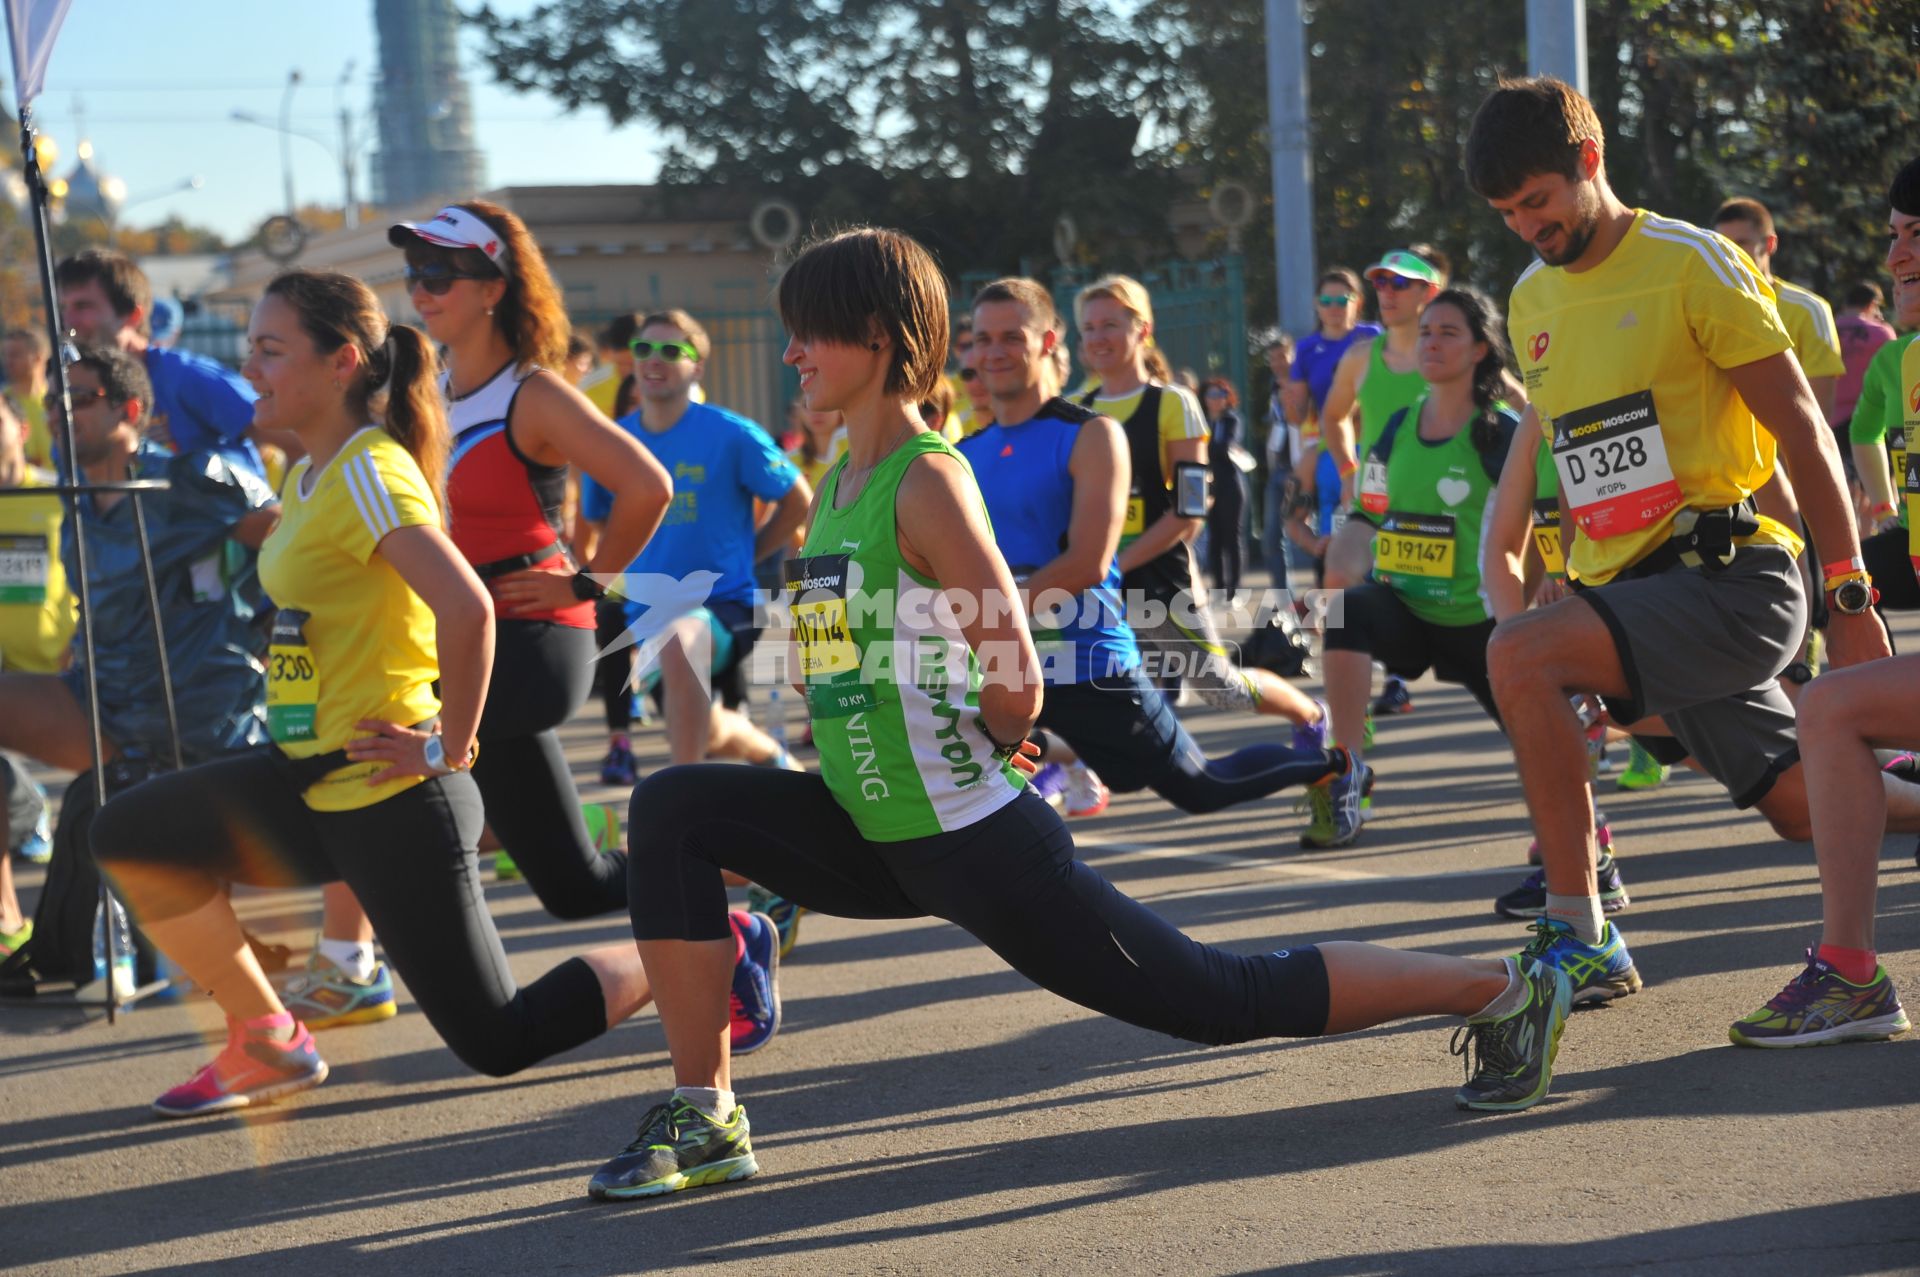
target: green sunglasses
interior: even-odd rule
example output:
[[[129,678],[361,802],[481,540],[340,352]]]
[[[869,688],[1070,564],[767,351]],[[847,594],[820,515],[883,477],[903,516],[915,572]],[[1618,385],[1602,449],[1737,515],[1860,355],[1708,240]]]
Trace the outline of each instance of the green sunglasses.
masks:
[[[1341,294],[1318,294],[1317,299],[1318,305],[1327,306],[1344,305],[1352,300],[1351,295]]]
[[[663,361],[674,362],[681,360],[699,362],[700,356],[695,347],[689,342],[654,342],[642,339],[635,339],[629,343],[634,358],[644,360],[658,355]]]

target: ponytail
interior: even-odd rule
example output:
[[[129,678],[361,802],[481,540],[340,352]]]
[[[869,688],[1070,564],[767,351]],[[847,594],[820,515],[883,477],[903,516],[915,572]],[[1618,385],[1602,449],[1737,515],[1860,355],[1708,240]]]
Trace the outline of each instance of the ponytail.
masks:
[[[383,350],[375,355],[369,376],[377,388],[381,363],[386,361],[385,404],[380,413],[385,431],[408,451],[431,487],[438,507],[445,512],[444,478],[450,446],[450,427],[437,381],[438,363],[436,352],[422,331],[404,323],[391,326]]]
[[[1144,361],[1150,380],[1165,384],[1171,384],[1173,377],[1171,366],[1158,345],[1150,344],[1145,348]]]

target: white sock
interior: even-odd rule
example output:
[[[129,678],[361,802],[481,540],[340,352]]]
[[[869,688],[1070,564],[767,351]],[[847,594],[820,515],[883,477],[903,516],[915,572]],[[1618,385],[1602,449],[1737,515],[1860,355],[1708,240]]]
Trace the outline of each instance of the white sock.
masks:
[[[1598,895],[1579,896],[1563,895],[1547,892],[1545,902],[1545,917],[1567,923],[1575,936],[1590,946],[1601,945],[1605,925]]]
[[[717,1122],[724,1124],[732,1115],[736,1107],[735,1094],[729,1089],[694,1087],[675,1087],[674,1094]]]
[[[375,951],[372,944],[321,937],[315,946],[320,955],[328,959],[350,979],[356,982],[365,983],[371,979],[376,969]]]
[[[1492,1000],[1478,1012],[1468,1017],[1469,1022],[1478,1023],[1493,1022],[1511,1015],[1525,1005],[1528,994],[1527,982],[1521,977],[1518,963],[1512,956],[1502,960],[1507,972],[1508,983],[1506,989]]]

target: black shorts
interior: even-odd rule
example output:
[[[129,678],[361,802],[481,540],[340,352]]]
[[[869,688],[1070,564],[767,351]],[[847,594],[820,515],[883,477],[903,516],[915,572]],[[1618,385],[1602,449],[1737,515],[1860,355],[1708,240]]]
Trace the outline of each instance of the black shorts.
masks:
[[[1488,678],[1486,648],[1496,623],[1490,619],[1464,626],[1445,626],[1420,618],[1392,588],[1374,581],[1345,590],[1343,623],[1326,629],[1325,650],[1362,652],[1381,662],[1390,673],[1410,680],[1432,670],[1437,678],[1464,686],[1498,724],[1500,720]]]
[[[1881,596],[1879,606],[1882,611],[1920,611],[1920,581],[1916,578],[1909,552],[1909,530],[1904,527],[1895,527],[1864,539],[1861,543],[1862,556],[1867,570]]]

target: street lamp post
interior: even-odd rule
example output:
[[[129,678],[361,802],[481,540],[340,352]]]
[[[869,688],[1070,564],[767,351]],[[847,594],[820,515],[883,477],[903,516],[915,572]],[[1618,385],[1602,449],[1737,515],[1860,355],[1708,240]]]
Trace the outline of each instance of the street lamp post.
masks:
[[[302,79],[298,68],[289,71],[287,84],[282,98],[279,129],[282,135],[281,146],[286,212],[292,218],[296,212],[296,207],[290,148],[290,140],[292,133],[290,126],[290,107],[294,91]]]

